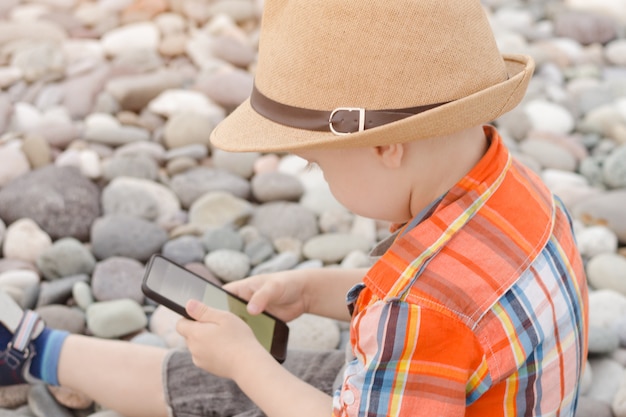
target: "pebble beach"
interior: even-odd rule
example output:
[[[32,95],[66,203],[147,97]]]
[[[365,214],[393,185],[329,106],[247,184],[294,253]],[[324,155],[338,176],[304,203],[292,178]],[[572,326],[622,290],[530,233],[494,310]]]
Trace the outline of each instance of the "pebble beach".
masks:
[[[140,288],[146,261],[158,252],[219,285],[257,274],[299,268],[349,268],[370,266],[369,250],[389,233],[389,224],[355,216],[334,199],[320,172],[296,156],[270,153],[230,153],[211,148],[208,135],[216,125],[249,96],[253,82],[263,0],[0,0],[0,287],[25,308],[36,310],[51,327],[97,337],[172,348],[185,346],[174,328],[179,316],[145,298]],[[576,417],[626,417],[626,0],[483,0],[502,53],[531,54],[537,66],[524,101],[515,109],[494,122],[514,156],[536,172],[567,207],[573,219],[577,243],[584,260],[590,292],[589,354]],[[41,385],[0,387],[0,416],[121,417],[78,392]],[[290,348],[342,349],[347,342],[347,323],[306,315],[290,323]]]

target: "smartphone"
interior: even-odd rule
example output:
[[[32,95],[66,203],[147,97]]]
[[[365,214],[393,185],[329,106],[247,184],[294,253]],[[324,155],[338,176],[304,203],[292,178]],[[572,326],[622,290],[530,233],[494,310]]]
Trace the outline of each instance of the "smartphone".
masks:
[[[238,316],[248,324],[259,341],[270,353],[275,359],[281,363],[285,360],[286,356],[289,329],[285,322],[265,312],[254,316],[248,313],[246,307],[246,301],[210,282],[172,261],[160,255],[156,254],[149,259],[142,282],[142,291],[149,298],[190,319],[185,310],[186,303],[192,299],[197,300],[211,307],[232,312]]]

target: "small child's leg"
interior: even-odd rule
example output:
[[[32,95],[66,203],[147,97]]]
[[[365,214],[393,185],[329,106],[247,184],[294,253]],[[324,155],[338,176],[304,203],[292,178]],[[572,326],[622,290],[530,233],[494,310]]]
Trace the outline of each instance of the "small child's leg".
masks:
[[[51,385],[60,385],[80,391],[99,403],[128,417],[141,416],[168,416],[167,408],[164,398],[162,371],[163,362],[168,350],[124,342],[70,334],[66,332],[47,328],[37,314],[31,311],[23,312],[11,297],[0,290],[0,386],[24,383],[44,382]]]

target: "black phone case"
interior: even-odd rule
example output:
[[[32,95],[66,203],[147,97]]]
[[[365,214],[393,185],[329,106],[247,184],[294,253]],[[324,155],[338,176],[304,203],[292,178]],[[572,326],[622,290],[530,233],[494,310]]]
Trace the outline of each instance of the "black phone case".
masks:
[[[235,298],[247,304],[247,301],[225,290],[219,286],[207,280],[177,263],[168,259],[161,255],[156,254],[151,257],[146,265],[141,287],[142,291],[147,297],[160,304],[161,304],[177,313],[190,320],[195,320],[186,313],[185,307],[167,298],[161,294],[154,291],[146,284],[154,261],[158,257],[182,269],[193,276],[207,284],[215,287]],[[271,354],[279,363],[283,363],[286,358],[287,345],[289,329],[285,322],[267,312],[262,313],[268,316],[275,321],[276,325],[272,341]]]

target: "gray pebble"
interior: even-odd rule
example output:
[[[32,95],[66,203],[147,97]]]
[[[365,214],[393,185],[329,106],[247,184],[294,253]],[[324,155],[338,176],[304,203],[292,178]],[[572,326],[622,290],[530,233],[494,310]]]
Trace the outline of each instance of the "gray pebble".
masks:
[[[299,256],[292,252],[284,252],[277,255],[271,259],[258,265],[254,268],[252,270],[250,274],[251,275],[270,273],[288,270],[292,268],[298,264],[299,260]]]
[[[157,177],[159,168],[155,160],[150,156],[143,154],[119,154],[103,163],[103,175],[106,180],[110,181],[118,177],[129,177],[140,178],[154,181]]]
[[[304,242],[314,236],[318,233],[317,219],[315,213],[296,203],[288,202],[273,202],[262,205],[255,210],[250,220],[249,224],[257,228],[261,234],[273,240],[274,239],[284,237],[292,237]]]
[[[37,312],[48,326],[55,329],[64,330],[76,334],[80,334],[84,333],[86,321],[85,315],[82,311],[62,305],[55,304],[57,305],[49,305],[37,308]]]
[[[141,290],[141,283],[144,272],[144,265],[135,259],[114,256],[97,263],[92,276],[91,288],[94,298],[98,301],[107,301],[126,298],[131,299],[139,303],[143,303],[144,296]]]
[[[248,257],[243,253],[227,249],[222,249],[209,253],[205,258],[205,264],[210,271],[217,277],[222,280],[228,282],[236,281],[246,277],[250,269],[250,262]]]
[[[94,301],[90,285],[85,282],[78,282],[73,285],[72,291],[72,295],[76,303],[81,309],[86,310]]]
[[[302,184],[299,179],[293,176],[279,172],[269,172],[258,174],[252,178],[251,185],[252,194],[259,202],[263,203],[282,200],[287,201],[298,201],[304,193],[304,189]]]
[[[215,227],[207,229],[202,238],[202,241],[207,251],[210,252],[221,249],[228,249],[236,251],[241,251],[244,245],[243,237],[235,230],[231,227]]]
[[[159,251],[168,238],[167,233],[157,225],[146,220],[125,215],[112,215],[97,219],[93,224],[91,236],[93,246],[92,251],[97,259],[104,259],[115,256],[129,257],[141,261],[145,261],[154,253]]]
[[[275,251],[273,246],[271,242],[266,238],[262,236],[257,237],[246,242],[244,246],[243,251],[250,259],[251,265],[255,266],[265,261],[274,255]]]
[[[98,187],[74,168],[49,165],[22,176],[0,189],[0,217],[9,223],[24,218],[29,218],[35,221],[53,239],[58,239],[64,237],[74,237],[82,242],[88,240],[92,223],[100,214],[100,193]]]
[[[37,265],[45,278],[51,280],[73,275],[82,274],[91,274],[95,265],[95,258],[87,248],[79,241],[73,238],[63,238],[53,243],[52,246],[43,251],[37,260]]]
[[[199,167],[180,174],[173,177],[169,185],[179,198],[184,207],[189,207],[200,197],[208,193],[218,191],[225,191],[230,193],[237,197],[245,199],[250,195],[250,185],[246,180],[238,176],[222,170]]]
[[[84,274],[80,274],[57,279],[56,281],[44,282],[40,285],[40,290],[38,295],[37,306],[39,307],[51,304],[64,304],[71,297],[73,285],[78,282],[86,282],[89,280],[89,276]]]
[[[206,253],[206,251],[201,239],[197,237],[186,235],[170,240],[163,245],[162,252],[163,256],[179,264],[183,265],[195,262],[202,262]]]
[[[111,301],[97,302],[89,306],[87,310],[87,326],[94,336],[104,338],[116,338],[136,332],[145,328],[148,321],[141,305],[134,301],[129,299],[123,299]]]

